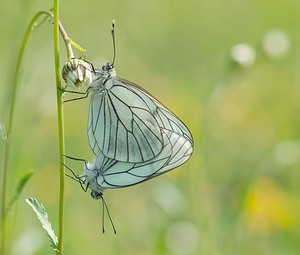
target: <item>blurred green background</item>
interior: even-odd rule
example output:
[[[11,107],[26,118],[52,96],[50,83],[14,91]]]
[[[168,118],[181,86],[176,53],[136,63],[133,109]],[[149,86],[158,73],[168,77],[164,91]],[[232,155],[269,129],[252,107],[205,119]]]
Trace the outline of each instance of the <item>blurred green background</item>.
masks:
[[[112,59],[111,22],[115,18],[117,51],[116,70],[118,75],[141,85],[153,94],[178,115],[190,128],[195,140],[195,150],[191,159],[178,169],[156,179],[130,188],[106,191],[105,197],[118,232],[115,236],[106,218],[106,233],[102,235],[102,204],[83,192],[78,184],[66,178],[65,254],[180,254],[233,254],[300,254],[300,175],[299,171],[300,155],[300,29],[300,1],[271,0],[221,1],[212,0],[194,1],[85,1],[61,1],[60,10],[61,20],[70,37],[88,50],[88,59],[98,68]],[[13,130],[9,185],[10,198],[14,194],[17,183],[23,175],[33,170],[34,175],[24,190],[15,208],[10,215],[10,254],[52,254],[47,238],[30,207],[23,200],[30,196],[36,197],[46,208],[53,226],[57,233],[59,178],[58,145],[53,44],[53,34],[51,24],[47,22],[32,33],[25,55],[18,94]],[[1,176],[3,163],[3,139],[7,117],[8,94],[17,54],[25,30],[32,16],[39,10],[52,7],[52,1],[36,1],[13,0],[1,2],[0,70]],[[66,104],[64,108],[65,118],[66,154],[88,159],[93,157],[87,141],[87,126],[88,100]],[[61,65],[65,60],[65,48],[61,42]],[[83,165],[71,165],[78,173],[82,173]]]

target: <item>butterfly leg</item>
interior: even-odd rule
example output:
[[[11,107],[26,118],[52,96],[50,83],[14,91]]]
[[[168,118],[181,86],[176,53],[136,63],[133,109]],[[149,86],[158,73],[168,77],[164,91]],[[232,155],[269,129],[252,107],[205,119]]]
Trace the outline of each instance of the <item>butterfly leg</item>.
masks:
[[[58,87],[56,88],[64,93],[68,93],[72,94],[83,95],[82,97],[74,98],[66,100],[63,101],[63,103],[79,100],[87,98],[89,94],[90,90],[90,88],[87,89],[86,92],[72,91],[62,89]]]

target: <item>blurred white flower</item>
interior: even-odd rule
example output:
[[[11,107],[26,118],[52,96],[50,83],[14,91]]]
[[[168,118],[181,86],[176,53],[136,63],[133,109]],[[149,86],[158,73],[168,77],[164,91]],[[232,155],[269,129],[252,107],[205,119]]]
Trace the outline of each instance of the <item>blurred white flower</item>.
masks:
[[[238,44],[234,46],[231,51],[231,56],[234,61],[240,65],[244,67],[250,67],[255,62],[256,54],[256,53],[253,47],[249,45],[245,44]]]
[[[43,234],[41,234],[41,231],[31,228],[33,229],[29,229],[25,232],[15,241],[13,245],[11,254],[16,255],[20,255],[20,254],[24,255],[28,255],[37,254],[38,251],[42,249],[42,248],[45,244],[45,238],[43,238]]]
[[[275,29],[270,31],[264,36],[263,43],[263,48],[266,54],[271,57],[276,58],[283,56],[288,50],[290,46],[290,41],[286,33],[283,31],[279,29]]]
[[[153,198],[161,207],[164,211],[170,215],[177,215],[182,213],[184,208],[186,207],[186,199],[177,187],[169,181],[164,179],[165,180],[160,180],[155,183],[150,187],[152,187],[151,194]]]
[[[192,223],[185,221],[179,221],[174,223],[168,228],[165,241],[167,246],[170,251],[170,254],[176,254],[180,255],[189,254],[195,252],[199,244],[200,238],[198,230]]]

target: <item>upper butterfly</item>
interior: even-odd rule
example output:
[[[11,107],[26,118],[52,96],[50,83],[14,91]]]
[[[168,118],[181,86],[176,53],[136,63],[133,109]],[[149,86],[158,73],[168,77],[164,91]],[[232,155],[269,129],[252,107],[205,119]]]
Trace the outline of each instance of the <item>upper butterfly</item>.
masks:
[[[162,152],[164,145],[162,128],[181,137],[180,142],[184,142],[188,141],[192,149],[193,141],[191,133],[181,120],[148,92],[140,86],[129,81],[116,76],[116,74],[113,64],[107,64],[103,66],[101,70],[93,68],[93,65],[81,59],[74,59],[66,63],[63,69],[63,77],[67,84],[67,87],[79,87],[83,84],[89,85],[84,97],[87,97],[89,92],[92,91],[89,114],[88,125],[88,134],[90,146],[96,156],[101,153],[108,158],[123,162],[128,162],[132,163],[145,162],[154,158]],[[114,25],[112,31],[114,43]]]

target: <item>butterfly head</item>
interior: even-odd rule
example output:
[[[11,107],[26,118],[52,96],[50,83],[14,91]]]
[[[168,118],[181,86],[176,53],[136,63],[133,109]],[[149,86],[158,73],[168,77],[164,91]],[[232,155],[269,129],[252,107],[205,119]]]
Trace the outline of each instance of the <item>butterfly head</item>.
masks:
[[[102,192],[94,191],[94,189],[91,193],[91,195],[94,199],[98,200],[99,199],[103,199],[102,195],[103,197],[103,193]]]
[[[116,76],[116,74],[115,69],[113,64],[107,63],[106,64],[102,66],[102,70],[104,74],[106,74],[110,76]]]

